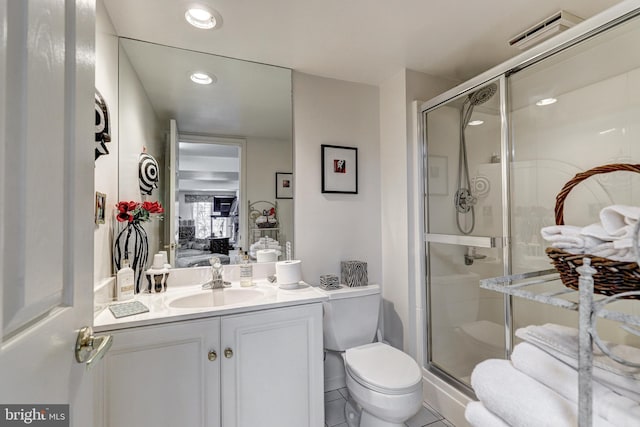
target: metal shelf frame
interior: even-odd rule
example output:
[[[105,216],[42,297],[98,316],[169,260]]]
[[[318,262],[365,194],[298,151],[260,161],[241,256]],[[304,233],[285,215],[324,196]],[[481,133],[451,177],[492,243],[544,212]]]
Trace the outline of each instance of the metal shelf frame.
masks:
[[[592,382],[593,366],[593,343],[606,355],[617,362],[632,367],[640,367],[640,365],[623,359],[612,353],[597,334],[596,327],[597,318],[604,318],[621,323],[621,328],[632,334],[640,336],[640,316],[633,315],[612,310],[607,310],[605,306],[622,298],[632,296],[640,296],[640,291],[627,292],[609,296],[594,294],[594,284],[593,275],[597,271],[591,266],[589,258],[583,258],[584,265],[576,269],[580,275],[578,291],[563,287],[557,272],[553,269],[480,280],[480,288],[491,290],[518,297],[579,312],[579,352],[578,375],[579,380],[578,419],[580,427],[592,427],[593,410],[592,406],[593,400]],[[558,290],[542,292],[532,290],[537,285],[558,283]],[[578,302],[571,300],[577,293]]]

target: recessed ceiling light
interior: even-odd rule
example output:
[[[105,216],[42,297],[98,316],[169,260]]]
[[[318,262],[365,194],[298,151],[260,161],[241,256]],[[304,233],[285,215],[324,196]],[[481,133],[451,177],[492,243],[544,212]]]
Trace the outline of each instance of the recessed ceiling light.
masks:
[[[207,7],[201,6],[191,6],[185,13],[185,20],[193,26],[200,29],[212,29],[220,26],[222,21],[219,13]]]
[[[545,106],[553,104],[557,102],[557,99],[555,98],[547,98],[537,101],[536,104],[538,106]]]
[[[195,72],[190,75],[190,77],[191,81],[198,84],[205,85],[211,84],[215,81],[216,81],[215,77],[203,72]]]
[[[473,120],[469,122],[468,125],[472,126],[476,126],[481,125],[485,122],[482,120]]]

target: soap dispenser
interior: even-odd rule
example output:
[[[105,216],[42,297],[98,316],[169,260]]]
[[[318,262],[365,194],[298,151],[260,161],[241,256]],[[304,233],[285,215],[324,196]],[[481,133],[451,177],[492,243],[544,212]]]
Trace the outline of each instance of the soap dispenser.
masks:
[[[253,285],[253,280],[252,282],[253,277],[252,266],[249,260],[248,252],[247,254],[246,250],[243,255],[241,264],[240,265],[240,287],[248,287]]]
[[[124,259],[122,263],[122,268],[117,272],[116,279],[116,300],[121,301],[127,300],[133,298],[135,293],[134,286],[134,271],[129,265],[128,259]]]

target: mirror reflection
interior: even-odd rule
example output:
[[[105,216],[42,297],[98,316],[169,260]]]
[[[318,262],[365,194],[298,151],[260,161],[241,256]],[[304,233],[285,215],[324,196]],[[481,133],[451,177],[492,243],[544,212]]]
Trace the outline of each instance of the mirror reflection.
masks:
[[[225,263],[238,263],[245,250],[255,262],[262,249],[269,249],[270,257],[275,253],[276,259],[283,259],[285,241],[293,241],[293,200],[276,191],[278,176],[286,176],[288,186],[292,168],[292,137],[291,70],[129,39],[121,38],[119,44],[119,161],[118,184],[119,200],[160,201],[165,209],[164,220],[145,223],[149,244],[149,256],[167,249],[170,264],[175,267],[207,266],[213,253]],[[141,160],[143,155],[154,157],[159,173],[155,187],[148,191],[141,190],[144,173]]]

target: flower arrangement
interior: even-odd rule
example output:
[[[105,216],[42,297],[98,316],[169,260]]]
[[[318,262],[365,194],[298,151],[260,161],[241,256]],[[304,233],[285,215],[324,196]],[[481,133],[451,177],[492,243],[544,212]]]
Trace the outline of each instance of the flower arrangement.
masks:
[[[162,206],[159,202],[153,202],[145,201],[141,203],[132,201],[120,201],[116,206],[118,210],[117,216],[116,217],[119,222],[126,222],[136,224],[143,222],[147,222],[151,220],[150,214],[161,214],[165,212]]]

